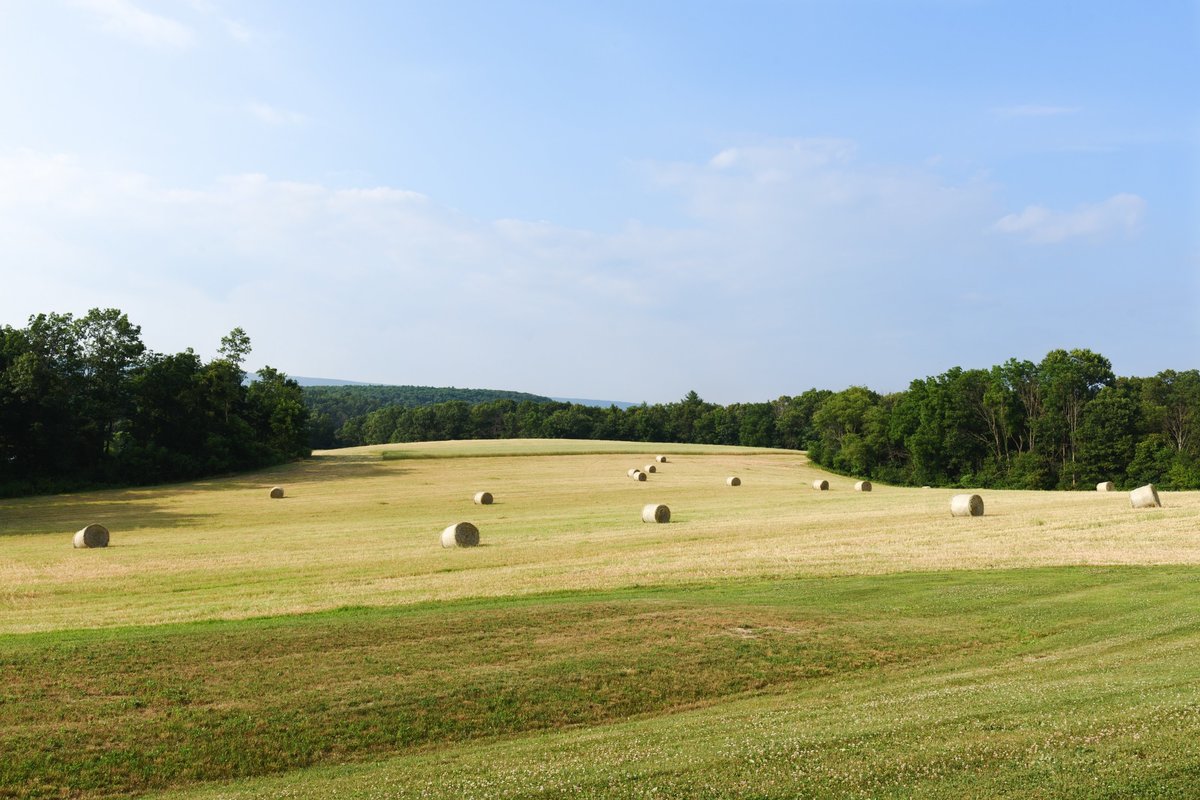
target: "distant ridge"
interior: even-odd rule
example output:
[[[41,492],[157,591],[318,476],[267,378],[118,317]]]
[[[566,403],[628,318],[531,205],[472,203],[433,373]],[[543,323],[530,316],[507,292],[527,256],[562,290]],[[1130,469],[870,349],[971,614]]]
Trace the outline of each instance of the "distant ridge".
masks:
[[[315,377],[293,376],[288,376],[302,386],[346,386],[371,385],[364,382],[347,380]]]
[[[562,402],[593,407],[606,408],[614,405],[622,410],[640,405],[642,404],[625,401],[603,400],[574,398],[556,397],[550,398],[557,402]]]
[[[606,408],[613,406],[623,409],[634,407],[642,404],[626,401],[557,397],[547,397],[516,392],[496,392],[507,396],[544,401],[548,399],[557,402],[570,403],[592,407]],[[393,384],[376,384],[367,382],[330,378],[298,376],[289,376],[303,387],[338,386],[402,386]],[[468,391],[489,391],[487,390],[464,390]],[[414,388],[403,385],[401,388]]]

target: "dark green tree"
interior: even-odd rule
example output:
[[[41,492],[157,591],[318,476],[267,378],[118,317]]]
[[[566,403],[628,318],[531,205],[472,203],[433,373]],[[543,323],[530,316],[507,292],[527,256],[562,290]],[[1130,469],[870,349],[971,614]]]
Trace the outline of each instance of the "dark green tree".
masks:
[[[817,439],[809,451],[818,463],[831,465],[836,470],[868,475],[864,470],[869,468],[869,457],[863,449],[862,440],[868,410],[879,401],[879,395],[865,387],[854,386],[830,396],[813,414],[813,424],[817,432]]]
[[[1200,371],[1194,369],[1182,372],[1166,370],[1143,382],[1143,396],[1153,425],[1168,438],[1178,452],[1195,453],[1200,446]]]
[[[1084,410],[1102,387],[1112,385],[1115,379],[1108,359],[1089,350],[1075,349],[1070,351],[1052,350],[1040,363],[1039,370],[1046,413],[1040,419],[1040,436],[1054,444],[1056,455],[1060,461],[1060,487],[1075,489],[1080,478],[1076,462],[1080,441],[1079,432]]]
[[[1137,441],[1136,433],[1139,408],[1135,393],[1127,386],[1119,383],[1113,386],[1105,386],[1083,410],[1081,422],[1077,432],[1078,440],[1077,464],[1079,479],[1085,487],[1101,481],[1113,480],[1118,486],[1127,487],[1129,467],[1134,458]]]
[[[82,373],[81,400],[82,430],[90,442],[91,459],[98,465],[111,451],[119,424],[130,416],[133,402],[130,377],[139,364],[146,349],[140,338],[141,328],[129,322],[127,315],[116,309],[93,309],[77,323]]]
[[[204,396],[203,363],[193,350],[189,349],[181,353],[171,355],[151,354],[145,359],[143,366],[131,376],[130,384],[133,406],[129,421],[129,443],[121,449],[120,470],[127,480],[135,482],[147,475],[158,475],[163,480],[178,480],[204,473],[203,452],[208,433],[204,423],[207,401]]]
[[[309,456],[311,452],[308,442],[308,415],[298,383],[273,368],[265,366],[257,372],[258,379],[248,387],[246,400],[252,426],[256,432],[258,440],[267,450],[266,458],[270,461],[285,461]]]
[[[780,397],[774,404],[776,418],[775,425],[778,447],[803,450],[809,449],[816,440],[818,435],[813,423],[813,416],[817,408],[833,394],[830,390],[820,390],[813,388],[795,397]]]

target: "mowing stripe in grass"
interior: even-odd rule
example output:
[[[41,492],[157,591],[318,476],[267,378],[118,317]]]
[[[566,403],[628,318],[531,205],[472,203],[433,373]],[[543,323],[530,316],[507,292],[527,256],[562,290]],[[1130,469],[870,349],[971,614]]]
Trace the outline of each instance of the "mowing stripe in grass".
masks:
[[[1062,610],[1090,609],[1102,616],[1081,621],[1077,613],[1059,632],[1013,647],[985,647],[880,670],[859,671],[792,685],[786,691],[730,700],[704,709],[549,734],[454,745],[367,764],[299,770],[279,777],[203,787],[170,795],[191,800],[340,797],[358,800],[549,798],[813,798],[1053,798],[1057,800],[1144,798],[1192,800],[1200,777],[1200,663],[1193,655],[1199,642],[1195,604],[1172,590],[1172,581],[1154,590],[1136,581],[1114,580],[1121,602],[1102,599],[1104,592],[1075,594],[1064,584],[1058,604],[1041,597],[1013,619],[1063,624]],[[1185,592],[1195,591],[1194,579],[1176,585]]]
[[[1198,643],[1200,627],[1194,606],[1200,570],[1175,567],[968,572],[720,584],[363,609],[244,621],[18,635],[0,638],[0,737],[7,757],[0,763],[0,797],[115,796],[208,780],[268,774],[313,764],[360,760],[483,737],[602,723],[687,709],[757,692],[806,691],[827,681],[971,657],[1018,658],[1034,654],[1085,659],[1128,642]]]

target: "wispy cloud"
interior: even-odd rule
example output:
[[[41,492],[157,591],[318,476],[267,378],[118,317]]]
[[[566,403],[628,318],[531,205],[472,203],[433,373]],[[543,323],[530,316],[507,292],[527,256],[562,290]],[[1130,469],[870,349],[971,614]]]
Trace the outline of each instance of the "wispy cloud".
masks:
[[[222,22],[227,32],[231,38],[243,44],[250,44],[255,38],[253,31],[243,23],[233,19],[223,18]]]
[[[563,385],[588,385],[584,362],[575,357],[593,342],[611,342],[612,352],[596,357],[616,363],[642,340],[642,310],[673,305],[674,260],[646,257],[657,251],[695,250],[694,241],[658,241],[657,233],[638,230],[608,236],[544,223],[473,220],[418,193],[385,186],[342,189],[321,184],[278,180],[259,174],[234,175],[202,187],[170,187],[142,174],[101,169],[72,157],[27,152],[0,158],[0,262],[40,265],[8,278],[0,300],[0,320],[18,320],[35,311],[111,305],[125,309],[146,328],[180,340],[157,340],[158,350],[203,345],[238,323],[253,332],[258,356],[283,367],[300,352],[313,354],[316,368],[329,369],[380,336],[396,341],[417,341],[429,330],[442,329],[438,347],[408,349],[402,368],[421,382],[453,384],[467,374],[481,385],[510,385],[512,373],[477,358],[480,348],[526,352],[538,362],[560,364],[564,375],[579,366],[579,374]],[[286,343],[290,314],[346,319],[337,341],[300,334]],[[198,310],[197,322],[181,327],[173,310],[184,306]],[[144,262],[125,257],[131,244],[156,256]],[[355,365],[356,374],[370,375],[382,366]]]
[[[994,185],[978,180],[955,181],[920,165],[873,164],[856,155],[854,142],[798,140],[727,148],[703,160],[645,165],[647,175],[688,217],[675,227],[631,223],[613,230],[580,229],[533,219],[475,219],[417,191],[365,184],[353,188],[246,173],[187,187],[69,157],[26,152],[0,156],[0,263],[31,266],[5,274],[0,320],[14,322],[41,311],[81,311],[103,305],[121,307],[145,330],[147,344],[163,352],[215,343],[236,324],[254,336],[256,359],[303,374],[337,374],[365,380],[451,385],[511,386],[544,393],[597,392],[635,399],[670,399],[693,387],[714,401],[760,399],[781,388],[909,379],[911,351],[969,347],[962,330],[1002,330],[1011,311],[994,289],[1007,265],[988,229],[1038,243],[1136,231],[1146,203],[1129,194],[1066,212],[1035,206],[999,219]],[[802,354],[787,362],[797,385],[781,384],[779,353]],[[382,357],[379,342],[427,342]],[[1095,253],[1061,259],[1082,271]],[[629,370],[631,351],[655,371]],[[520,353],[527,370],[498,353]],[[333,321],[323,325],[296,325],[296,319]],[[812,348],[814,338],[837,342]]]
[[[1016,106],[993,108],[991,112],[997,116],[1008,118],[1027,117],[1045,117],[1071,115],[1078,113],[1083,109],[1073,106],[1047,105],[1031,104]]]
[[[188,4],[197,12],[208,17],[216,20],[230,38],[242,44],[250,44],[257,38],[253,30],[244,23],[227,15],[218,4],[209,0],[188,0]]]
[[[30,153],[0,159],[0,263],[38,264],[9,280],[0,296],[0,319],[21,319],[24,314],[108,304],[124,308],[149,332],[158,330],[157,350],[214,342],[236,324],[251,330],[259,356],[286,369],[303,357],[306,370],[346,371],[367,379],[393,379],[372,353],[380,340],[415,341],[438,329],[437,347],[409,348],[397,369],[409,382],[508,386],[515,380],[536,391],[560,385],[668,398],[691,387],[740,387],[731,399],[751,399],[777,370],[772,353],[803,350],[808,331],[844,317],[891,313],[864,310],[863,281],[870,275],[871,293],[895,300],[912,278],[910,264],[921,264],[923,280],[940,284],[942,271],[961,269],[963,232],[979,232],[995,214],[986,185],[954,186],[919,168],[882,168],[859,164],[851,142],[797,141],[738,148],[701,162],[649,165],[648,172],[691,213],[690,222],[674,228],[631,223],[612,232],[582,229],[529,219],[475,220],[419,193],[386,186],[349,189],[245,174],[197,187],[167,187],[150,176],[98,168],[73,158]],[[483,350],[523,353],[526,362],[556,365],[552,376],[516,376],[507,359],[478,358]],[[622,385],[632,350],[649,362],[667,364],[648,384],[641,376]],[[339,319],[337,338],[293,323],[296,318]],[[744,337],[769,328],[773,346],[754,348]],[[193,308],[196,322],[181,327],[176,308]],[[799,302],[806,310],[804,331],[791,324]],[[645,336],[647,328],[671,325],[673,336]],[[930,242],[937,242],[937,258],[960,256],[953,264],[930,258]],[[827,369],[838,370],[841,356],[830,350]],[[129,258],[130,249],[155,255],[145,260]]]
[[[1051,244],[1077,238],[1103,238],[1113,235],[1134,235],[1140,229],[1146,206],[1145,200],[1136,194],[1120,193],[1100,203],[1084,205],[1072,211],[1057,211],[1041,206],[1028,206],[1021,212],[1004,216],[994,224],[994,229],[1001,232],[1023,236],[1029,242],[1039,244]]]
[[[786,279],[793,282],[855,270],[879,271],[886,262],[916,255],[930,240],[961,240],[961,231],[973,222],[985,224],[993,210],[990,187],[981,182],[949,183],[928,167],[863,164],[854,142],[840,139],[796,139],[722,150],[706,163],[651,164],[651,176],[659,185],[676,193],[698,225],[714,234],[717,247],[726,252],[712,258],[718,265],[723,259],[740,264],[735,281],[755,272],[770,280]],[[786,261],[795,265],[781,276],[766,275]]]
[[[269,125],[282,126],[291,126],[304,124],[308,121],[308,117],[300,113],[280,108],[259,102],[251,102],[246,105],[247,111],[258,120]]]
[[[757,174],[761,178],[764,174],[774,176],[785,174],[791,175],[797,172],[837,163],[847,163],[855,154],[854,142],[842,139],[820,138],[806,138],[770,142],[765,144],[728,148],[721,151],[709,160],[709,166],[722,170],[737,168]]]
[[[74,6],[89,11],[99,19],[101,28],[106,32],[143,45],[163,49],[186,49],[194,43],[194,33],[186,26],[176,20],[145,11],[130,0],[71,0]]]

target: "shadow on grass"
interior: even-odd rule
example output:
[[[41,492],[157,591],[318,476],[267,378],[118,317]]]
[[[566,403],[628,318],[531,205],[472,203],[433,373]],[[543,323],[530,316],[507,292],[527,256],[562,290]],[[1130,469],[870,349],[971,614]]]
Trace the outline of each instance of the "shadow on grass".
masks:
[[[244,491],[260,491],[265,500],[272,486],[283,486],[288,493],[292,488],[308,484],[350,481],[382,476],[399,477],[409,474],[412,470],[383,464],[376,459],[316,457],[307,460],[249,473],[177,483],[22,498],[0,499],[0,536],[37,534],[56,535],[71,533],[90,523],[101,523],[114,532],[154,528],[186,528],[201,525],[214,514],[170,510],[162,499],[192,493]],[[269,499],[272,503],[289,499],[287,493],[283,498]]]
[[[281,485],[286,489],[289,485],[357,479],[382,476],[398,476],[409,474],[411,470],[393,466],[385,466],[375,459],[342,458],[316,456],[306,460],[250,472],[153,486],[145,486],[101,492],[105,494],[129,495],[124,499],[143,499],[165,491],[190,491],[213,492],[260,490],[267,492],[274,486]]]
[[[49,502],[31,503],[13,513],[5,513],[0,520],[0,536],[31,535],[70,536],[76,531],[92,523],[102,524],[114,533],[146,529],[175,529],[201,526],[210,515],[169,511],[138,497],[138,502],[113,498],[111,492],[106,492],[103,499],[86,496],[73,496],[38,499]]]
[[[392,464],[386,464],[377,458],[356,458],[321,456],[314,456],[312,458],[260,473],[262,475],[278,475],[281,479],[286,478],[304,482],[355,479],[367,477],[398,476],[410,474],[413,470]]]

